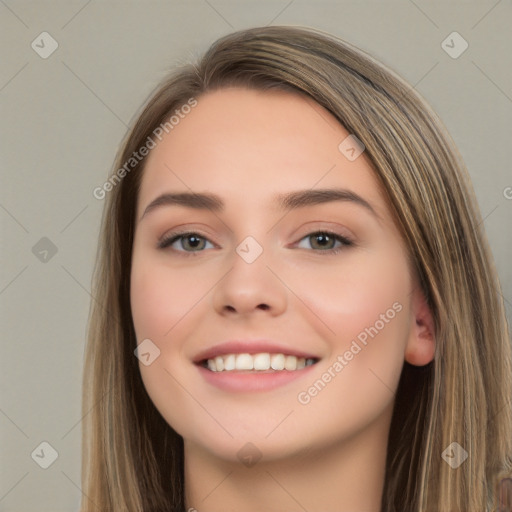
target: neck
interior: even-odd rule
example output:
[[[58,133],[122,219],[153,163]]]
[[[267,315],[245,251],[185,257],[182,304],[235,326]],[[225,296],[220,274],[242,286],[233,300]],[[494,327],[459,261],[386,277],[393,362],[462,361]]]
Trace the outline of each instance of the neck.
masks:
[[[333,512],[380,512],[380,508],[384,482],[387,440],[389,431],[389,421],[379,420],[365,430],[336,444],[321,448],[310,447],[285,459],[264,462],[264,458],[249,468],[240,463],[217,458],[199,445],[185,441],[185,490],[187,510],[215,512],[240,511],[249,512],[293,512],[312,511]]]

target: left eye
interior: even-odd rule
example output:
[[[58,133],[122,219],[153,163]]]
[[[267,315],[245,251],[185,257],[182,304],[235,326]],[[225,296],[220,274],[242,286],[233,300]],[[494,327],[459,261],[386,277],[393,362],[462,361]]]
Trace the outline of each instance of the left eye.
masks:
[[[344,246],[349,246],[353,243],[347,238],[337,234],[329,232],[321,231],[309,234],[306,237],[302,238],[300,242],[304,241],[309,242],[309,244],[312,249],[326,252],[331,251],[337,252],[339,250]],[[299,243],[298,247],[303,248],[309,248]],[[339,244],[336,248],[335,244],[338,242]]]

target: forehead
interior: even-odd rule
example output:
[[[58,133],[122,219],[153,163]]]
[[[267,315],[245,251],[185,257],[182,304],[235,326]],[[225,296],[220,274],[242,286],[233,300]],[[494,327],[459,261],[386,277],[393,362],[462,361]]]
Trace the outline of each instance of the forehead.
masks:
[[[338,146],[351,135],[328,111],[306,96],[282,91],[260,91],[241,88],[227,88],[208,93],[198,98],[198,104],[180,119],[148,155],[143,175],[139,198],[138,211],[157,195],[167,191],[214,192],[241,207],[252,203],[260,205],[265,204],[269,196],[294,190],[333,187],[348,188],[374,202],[377,209],[385,208],[372,168],[365,154],[352,161],[348,159]]]

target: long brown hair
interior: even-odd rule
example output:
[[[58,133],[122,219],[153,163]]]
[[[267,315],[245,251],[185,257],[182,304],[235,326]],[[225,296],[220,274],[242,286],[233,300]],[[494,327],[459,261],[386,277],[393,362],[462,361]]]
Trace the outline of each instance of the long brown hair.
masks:
[[[173,112],[190,100],[217,88],[237,86],[266,90],[274,88],[304,93],[331,112],[347,130],[363,142],[406,245],[435,322],[436,350],[434,361],[423,368],[405,364],[398,387],[388,446],[382,512],[456,511],[473,512],[492,511],[496,506],[498,480],[512,475],[512,366],[511,345],[500,286],[483,229],[483,224],[465,166],[439,119],[409,85],[364,52],[334,37],[312,29],[274,26],[240,31],[217,40],[197,64],[177,69],[160,85],[135,120],[118,153],[115,170],[125,168],[103,189],[106,196],[94,275],[83,381],[83,407],[82,512],[106,511],[153,512],[184,511],[183,440],[163,419],[145,391],[134,352],[137,345],[130,308],[130,275],[135,209],[145,158],[127,168],[126,164]],[[455,441],[469,453],[467,460],[455,470],[444,461],[441,453]]]

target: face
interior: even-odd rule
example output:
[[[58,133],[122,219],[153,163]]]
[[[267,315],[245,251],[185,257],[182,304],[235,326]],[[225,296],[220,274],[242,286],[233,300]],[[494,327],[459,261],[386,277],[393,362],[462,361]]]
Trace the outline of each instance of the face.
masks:
[[[262,92],[233,87],[202,95],[193,109],[177,123],[148,156],[139,192],[131,274],[131,305],[137,341],[149,349],[151,364],[138,363],[146,390],[163,417],[184,438],[186,449],[229,460],[237,460],[237,451],[250,441],[268,461],[293,456],[305,449],[323,449],[338,445],[374,428],[387,429],[404,358],[416,364],[426,364],[434,353],[418,340],[416,310],[417,296],[403,243],[365,152],[355,159],[358,147],[349,139],[339,146],[350,134],[327,111],[308,98],[285,92]],[[161,194],[183,194],[160,204],[147,207]]]

